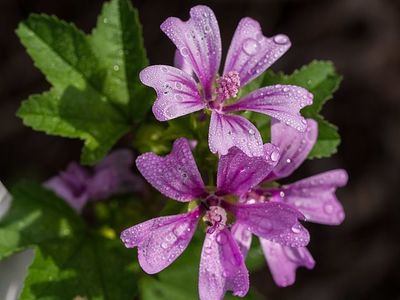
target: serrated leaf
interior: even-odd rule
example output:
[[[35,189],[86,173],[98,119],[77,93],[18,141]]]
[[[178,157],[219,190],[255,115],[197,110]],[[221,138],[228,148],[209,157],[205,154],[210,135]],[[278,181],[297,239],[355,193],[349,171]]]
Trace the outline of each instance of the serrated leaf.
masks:
[[[82,160],[88,163],[96,161],[98,158],[104,156],[117,140],[129,131],[129,127],[121,115],[106,103],[98,100],[91,94],[91,90],[82,91],[72,87],[66,88],[61,95],[55,90],[50,91],[39,95],[32,95],[28,100],[23,102],[18,112],[18,116],[22,118],[25,125],[31,126],[33,129],[43,131],[49,134],[54,134],[65,137],[82,139],[85,143],[82,155]]]
[[[336,126],[321,118],[316,118],[319,127],[318,130],[319,130],[317,143],[314,146],[308,157],[311,159],[316,158],[328,157],[336,153],[338,145],[340,144],[340,137]]]
[[[109,240],[87,230],[80,217],[62,200],[58,198],[51,192],[44,189],[39,185],[25,182],[18,185],[12,190],[13,200],[10,211],[0,223],[0,259],[27,248],[34,247],[35,251],[35,256],[32,264],[29,268],[23,290],[20,299],[27,300],[39,299],[58,300],[71,300],[78,296],[89,299],[132,299],[137,292],[136,280],[130,265],[133,260],[129,250],[124,248],[118,240]]]
[[[135,121],[142,119],[152,103],[152,101],[143,101],[153,97],[150,89],[146,88],[140,83],[138,74],[148,63],[142,36],[142,30],[137,10],[133,8],[130,2],[125,0],[116,0],[104,4],[101,15],[98,18],[97,25],[89,39],[96,55],[98,56],[101,64],[106,71],[106,75],[103,85],[103,90],[109,94],[113,95],[113,99],[117,102],[129,108],[130,112],[129,116]]]
[[[51,16],[41,15],[32,15],[26,20],[20,23],[16,32],[35,64],[43,73],[52,85],[52,90],[41,95],[35,95],[25,101],[18,113],[26,125],[47,133],[66,137],[83,139],[85,143],[82,155],[82,163],[92,164],[101,159],[119,138],[128,132],[132,124],[143,118],[152,102],[148,90],[139,84],[138,73],[147,63],[141,35],[141,29],[137,14],[127,0],[114,0],[105,5],[97,27],[94,31],[93,36],[89,37],[72,25]],[[99,124],[104,121],[104,125]]]
[[[308,158],[316,158],[328,157],[337,152],[337,147],[340,143],[340,137],[335,126],[324,120],[320,113],[321,110],[326,101],[332,98],[333,94],[339,86],[342,79],[336,72],[332,63],[327,61],[314,61],[289,75],[268,71],[263,74],[263,80],[261,86],[280,84],[286,84],[302,86],[314,94],[313,104],[303,109],[302,114],[307,118],[313,118],[318,122],[319,128],[318,139]]]

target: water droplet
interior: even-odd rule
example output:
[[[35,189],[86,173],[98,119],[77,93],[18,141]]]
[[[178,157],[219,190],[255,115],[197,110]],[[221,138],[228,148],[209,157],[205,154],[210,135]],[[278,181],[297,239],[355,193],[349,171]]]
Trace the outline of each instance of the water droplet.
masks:
[[[283,45],[287,44],[289,42],[289,38],[286,35],[280,34],[275,36],[274,35],[273,40],[276,44]]]
[[[288,92],[289,90],[289,88],[288,87],[284,87],[283,90],[283,92]]]
[[[211,32],[211,27],[207,25],[205,25],[204,28],[204,32],[207,33]]]
[[[227,238],[225,234],[221,232],[217,235],[216,239],[217,243],[219,243],[221,245],[225,244],[227,242]]]
[[[272,224],[270,220],[266,219],[261,219],[258,225],[258,228],[260,232],[265,233],[269,233],[272,229]]]
[[[168,72],[168,68],[164,66],[160,68],[162,69],[161,70],[166,73]]]
[[[174,98],[178,101],[182,101],[183,98],[182,95],[178,94],[175,94]]]
[[[332,214],[334,210],[334,209],[333,205],[329,202],[327,202],[325,203],[323,208],[324,208],[325,213],[330,214]]]
[[[270,156],[271,160],[275,162],[278,161],[278,160],[280,156],[279,152],[277,151],[273,151]]]
[[[114,71],[119,71],[120,68],[119,65],[114,65],[113,67]]]
[[[284,198],[285,197],[285,193],[282,191],[281,190],[279,194],[281,198]]]
[[[294,225],[293,225],[291,229],[293,233],[296,233],[297,234],[301,232],[301,228],[300,224],[296,224]]]
[[[248,131],[250,135],[254,135],[255,133],[256,132],[252,129],[248,129],[250,130]]]
[[[344,219],[345,215],[343,211],[341,210],[337,212],[337,218],[341,221]]]
[[[175,105],[172,105],[170,106],[165,109],[165,113],[168,117],[172,118],[176,116],[177,110]]]
[[[187,47],[182,47],[180,50],[180,52],[183,57],[187,57],[189,55],[189,51]]]
[[[169,247],[168,243],[164,242],[162,243],[161,244],[161,248],[166,249],[168,249],[168,245]]]
[[[249,38],[245,40],[243,44],[243,49],[245,53],[251,56],[256,54],[259,50],[260,46],[259,43],[255,40],[251,38]]]
[[[175,85],[176,89],[181,90],[182,90],[182,84],[180,82],[176,82]]]
[[[289,163],[287,164],[291,163],[291,159],[289,158],[286,160],[286,163]]]

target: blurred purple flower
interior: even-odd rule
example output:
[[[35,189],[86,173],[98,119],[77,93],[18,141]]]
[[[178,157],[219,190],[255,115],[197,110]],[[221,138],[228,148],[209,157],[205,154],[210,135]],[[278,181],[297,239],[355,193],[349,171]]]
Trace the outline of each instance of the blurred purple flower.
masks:
[[[84,206],[88,201],[105,199],[114,194],[119,194],[131,192],[138,192],[143,191],[144,187],[143,180],[132,172],[131,168],[134,160],[133,154],[129,150],[121,149],[111,153],[101,161],[91,170],[85,168],[74,162],[70,163],[65,171],[60,172],[58,176],[53,177],[44,183],[46,187],[52,190],[78,212],[81,212]]]
[[[198,221],[202,217],[208,227],[201,255],[199,278],[199,291],[201,300],[223,299],[225,293],[229,290],[235,295],[243,297],[247,293],[249,286],[249,276],[240,250],[232,235],[227,218],[227,211],[235,216],[237,224],[241,224],[251,232],[265,239],[274,241],[280,244],[301,247],[309,242],[309,232],[298,222],[305,217],[292,207],[284,203],[273,202],[254,204],[233,204],[224,197],[232,195],[240,196],[260,183],[271,171],[279,159],[279,153],[276,147],[270,144],[265,144],[263,156],[249,157],[237,147],[233,147],[219,159],[216,190],[213,194],[206,189],[192,154],[189,141],[183,138],[175,141],[172,152],[163,158],[152,153],[145,153],[137,158],[136,163],[139,170],[150,184],[166,196],[181,202],[187,202],[198,199],[199,205],[191,211],[177,215],[167,216],[152,219],[127,229],[121,233],[121,238],[127,248],[138,247],[138,256],[139,262],[144,271],[151,274],[159,272],[171,264],[185,250],[194,234]]]
[[[300,114],[300,109],[312,103],[313,95],[303,88],[291,85],[277,85],[261,88],[252,92],[237,101],[231,100],[238,96],[240,89],[259,76],[289,49],[291,44],[287,36],[280,34],[270,38],[265,37],[258,22],[250,18],[243,18],[240,22],[233,37],[227,56],[223,73],[221,77],[217,74],[220,66],[221,56],[221,41],[218,23],[212,10],[205,6],[195,6],[190,11],[191,18],[186,22],[174,17],[169,17],[160,27],[177,47],[175,58],[175,63],[178,68],[164,65],[156,65],[145,68],[140,74],[141,81],[146,85],[154,88],[157,94],[157,99],[153,106],[153,112],[158,121],[165,121],[197,111],[207,109],[211,111],[211,118],[209,132],[209,145],[211,152],[225,155],[232,146],[237,147],[250,156],[258,156],[263,155],[263,148],[262,139],[256,127],[244,117],[233,113],[248,110],[266,114],[283,122],[303,132],[306,126],[305,120]]]
[[[298,210],[306,217],[307,221],[330,225],[339,225],[343,220],[345,215],[342,207],[335,195],[336,188],[346,185],[348,177],[345,170],[333,170],[289,184],[274,188],[263,188],[259,186],[252,189],[242,197],[242,201],[248,204],[257,203],[285,203]],[[307,128],[305,132],[300,132],[280,122],[273,122],[271,133],[271,142],[280,149],[280,158],[276,166],[265,178],[264,182],[281,179],[291,175],[307,157],[317,139],[318,124],[314,121],[307,118]],[[294,247],[290,245],[283,245],[260,238],[261,245],[268,264],[277,285],[283,287],[295,283],[296,267],[303,266],[309,269],[314,268],[315,262],[306,247]],[[232,230],[235,238],[239,244],[244,257],[251,245],[251,233],[240,224],[235,224]]]

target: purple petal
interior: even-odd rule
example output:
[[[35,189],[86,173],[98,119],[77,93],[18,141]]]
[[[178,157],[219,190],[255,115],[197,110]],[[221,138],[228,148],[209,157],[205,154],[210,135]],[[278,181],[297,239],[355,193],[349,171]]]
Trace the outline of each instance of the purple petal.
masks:
[[[173,149],[171,153],[165,157],[161,157],[153,153],[146,153],[139,156],[136,161],[136,165],[141,173],[150,184],[166,196],[182,202],[186,202],[202,196],[205,192],[205,187],[192,154],[189,142],[187,139],[181,138],[174,141]]]
[[[183,71],[188,74],[188,75],[193,76],[193,70],[190,64],[181,54],[179,50],[177,50],[175,51],[174,62],[174,66],[179,69]]]
[[[304,161],[313,147],[317,139],[318,133],[318,125],[313,119],[307,119],[307,127],[305,132],[301,132],[283,123],[276,121],[273,122],[271,128],[271,142],[279,148],[280,150],[281,157],[277,165],[267,178],[269,180],[275,180],[280,178],[284,178],[292,174]]]
[[[291,44],[287,36],[280,34],[270,38],[265,37],[263,34],[259,23],[251,18],[243,18],[240,22],[236,30],[229,49],[224,69],[224,74],[230,71],[236,71],[240,74],[241,85],[243,86],[260,75],[286,52],[290,48]]]
[[[201,256],[199,276],[199,291],[201,300],[223,300],[226,291],[232,291],[235,296],[243,297],[247,294],[249,287],[249,275],[245,265],[244,260],[237,245],[228,229],[214,231],[212,234],[207,233],[203,246]]]
[[[73,162],[68,165],[66,170],[62,172],[57,176],[51,178],[43,184],[45,187],[51,190],[61,198],[65,200],[70,206],[78,212],[82,212],[81,211],[84,205],[88,202],[89,198],[87,187],[88,182],[90,178],[89,172],[78,164]]]
[[[140,76],[142,83],[155,89],[157,94],[157,98],[153,106],[153,113],[157,120],[164,121],[172,119],[203,109],[205,106],[197,88],[197,83],[188,74],[181,70],[173,67],[162,65],[157,65],[148,67],[141,71]]]
[[[303,247],[295,248],[280,245],[280,244],[269,241],[265,239],[260,239],[261,245],[266,259],[274,280],[277,285],[281,287],[285,287],[291,285],[295,282],[297,268],[303,266],[309,269],[311,269],[315,266],[315,262],[313,258],[307,248]]]
[[[133,165],[134,161],[133,152],[127,149],[119,149],[112,152],[108,155],[101,161],[95,166],[95,172],[105,169],[114,168],[131,168]]]
[[[345,214],[342,206],[335,196],[335,192],[338,187],[344,186],[347,182],[348,177],[346,171],[338,169],[316,175],[285,186],[280,189],[276,189],[275,197],[279,197],[283,201],[295,207],[306,216],[307,221],[331,225],[338,225],[344,220]]]
[[[149,274],[153,274],[162,270],[168,266],[181,255],[188,245],[194,234],[200,215],[200,211],[198,208],[190,212],[178,215],[155,218],[134,226],[125,230],[121,234],[121,239],[127,248],[138,247],[138,256],[140,265],[145,272]]]
[[[246,229],[243,225],[236,223],[232,226],[231,233],[238,245],[243,257],[246,257],[251,245],[252,240],[252,236],[251,232]]]
[[[265,202],[267,203],[245,204],[241,204],[231,205],[230,210],[236,215],[236,222],[244,226],[255,235],[287,246],[296,247],[301,247],[307,245],[310,239],[308,231],[299,223],[298,219],[304,220],[304,216],[296,209],[286,204],[277,202]]]
[[[217,153],[221,155],[226,155],[231,147],[236,146],[248,155],[251,156],[259,156],[263,155],[262,140],[261,136],[256,127],[244,117],[236,115],[226,115],[213,111],[211,117],[209,129],[209,148],[212,153]]]
[[[114,194],[120,193],[137,192],[144,190],[144,182],[140,177],[134,174],[131,169],[134,159],[132,152],[126,149],[120,149],[111,153],[97,165],[96,165],[94,174],[88,181],[88,193],[90,198],[96,200],[105,199]]]
[[[206,6],[195,6],[190,11],[190,19],[185,22],[175,17],[171,17],[164,21],[161,28],[166,35],[170,38],[187,62],[191,64],[192,69],[203,86],[206,99],[211,98],[212,83],[219,68],[221,57],[221,42],[218,24],[214,14],[212,10]]]
[[[219,160],[217,176],[217,191],[218,195],[233,194],[241,196],[254,186],[258,185],[273,168],[277,162],[279,156],[279,152],[277,148],[271,144],[266,144],[264,147],[264,151],[263,156],[259,156],[249,157],[237,147],[230,148],[227,155],[222,155]]]
[[[230,112],[248,110],[266,114],[300,131],[305,131],[307,123],[305,119],[301,116],[300,111],[303,107],[312,104],[313,95],[305,89],[301,87],[290,85],[275,85],[262,88],[254,91],[235,103],[224,107],[224,112]]]

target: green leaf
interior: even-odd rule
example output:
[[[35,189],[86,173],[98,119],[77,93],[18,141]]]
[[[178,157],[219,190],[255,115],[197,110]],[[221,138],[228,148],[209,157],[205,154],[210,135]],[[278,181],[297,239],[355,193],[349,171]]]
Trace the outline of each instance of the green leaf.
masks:
[[[21,117],[26,125],[49,134],[85,140],[82,156],[82,163],[92,164],[102,158],[118,139],[129,131],[133,123],[144,118],[152,102],[152,97],[147,89],[140,84],[138,76],[140,70],[148,64],[143,44],[141,28],[137,13],[127,0],[114,0],[104,5],[103,13],[99,18],[98,27],[94,31],[92,36],[87,36],[73,25],[57,19],[56,17],[43,15],[32,15],[26,20],[20,23],[16,32],[35,64],[43,73],[52,86],[51,90],[41,95],[33,95],[23,103],[17,114]]]
[[[64,137],[79,138],[85,141],[82,156],[82,161],[86,163],[92,163],[103,157],[118,139],[129,131],[129,127],[124,119],[110,106],[106,102],[98,101],[93,95],[90,89],[83,91],[72,87],[66,88],[60,95],[55,89],[39,95],[32,95],[28,100],[23,102],[18,112],[18,116],[23,118],[24,123],[36,130],[43,131],[49,134],[54,134]]]
[[[114,100],[128,107],[132,121],[137,121],[143,118],[150,107],[153,101],[144,101],[144,99],[149,99],[154,98],[152,90],[141,84],[139,80],[139,72],[148,65],[142,34],[142,29],[137,10],[133,8],[130,2],[125,0],[117,0],[104,4],[101,15],[98,17],[97,26],[89,38],[94,50],[106,72],[106,74],[103,86],[104,91],[113,96]]]
[[[136,281],[132,268],[133,258],[130,251],[122,246],[120,241],[107,239],[87,230],[82,220],[64,201],[59,199],[51,192],[44,189],[39,185],[25,182],[18,185],[12,190],[13,200],[10,211],[0,223],[0,259],[28,248],[34,247],[35,253],[33,262],[29,268],[22,293],[20,299],[27,300],[27,299],[70,300],[78,296],[85,297],[89,299],[132,299],[137,293]]]
[[[337,152],[337,147],[340,143],[340,137],[337,131],[337,127],[324,120],[320,113],[321,110],[326,101],[332,98],[334,93],[339,86],[342,79],[336,72],[332,63],[328,61],[314,61],[309,64],[296,71],[290,75],[286,75],[282,73],[275,73],[271,71],[265,72],[263,76],[262,86],[277,84],[288,84],[301,86],[307,89],[314,95],[313,104],[303,109],[302,114],[307,118],[314,118],[318,123],[319,129],[318,139],[308,158],[323,157],[328,157]]]

